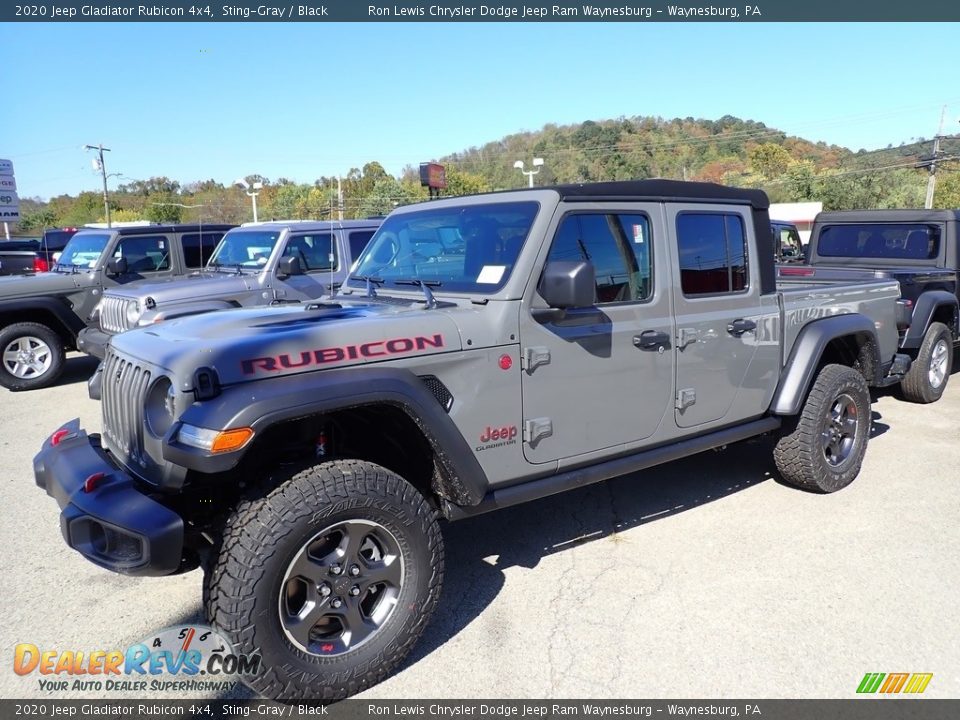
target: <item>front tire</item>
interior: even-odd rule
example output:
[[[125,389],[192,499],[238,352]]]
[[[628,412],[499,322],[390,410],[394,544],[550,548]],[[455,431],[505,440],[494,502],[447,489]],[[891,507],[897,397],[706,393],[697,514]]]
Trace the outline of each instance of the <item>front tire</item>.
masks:
[[[915,403],[927,404],[939,400],[945,389],[952,369],[953,347],[953,338],[950,330],[945,324],[936,322],[929,326],[917,356],[901,384],[902,392],[905,399]]]
[[[800,488],[823,493],[835,492],[850,484],[859,473],[868,442],[871,420],[871,408],[869,390],[863,377],[854,369],[839,365],[825,365],[817,376],[799,416],[791,419],[774,450],[774,458],[781,475],[786,482]]]
[[[24,322],[10,325],[0,330],[0,385],[14,391],[38,389],[53,384],[63,371],[65,360],[65,352],[62,340],[57,332],[45,325],[33,322]]]
[[[229,639],[237,653],[262,654],[260,673],[242,678],[254,690],[268,698],[279,700],[334,700],[353,695],[383,680],[402,662],[424,630],[438,602],[443,576],[443,546],[437,516],[424,497],[401,477],[371,462],[337,459],[298,472],[261,499],[243,501],[226,524],[220,548],[205,577],[205,608],[209,621]]]

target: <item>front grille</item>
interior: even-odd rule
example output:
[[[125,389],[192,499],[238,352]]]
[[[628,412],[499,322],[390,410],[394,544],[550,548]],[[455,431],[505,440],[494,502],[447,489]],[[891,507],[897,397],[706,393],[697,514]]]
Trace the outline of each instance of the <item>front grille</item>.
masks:
[[[126,319],[126,310],[130,302],[136,302],[127,299],[104,296],[101,306],[100,315],[100,326],[101,330],[111,333],[119,333],[128,329]]]
[[[101,393],[102,403],[102,426],[107,448],[126,464],[144,466],[146,462],[144,454],[144,402],[151,380],[151,372],[136,362],[121,357],[109,347],[104,362]]]

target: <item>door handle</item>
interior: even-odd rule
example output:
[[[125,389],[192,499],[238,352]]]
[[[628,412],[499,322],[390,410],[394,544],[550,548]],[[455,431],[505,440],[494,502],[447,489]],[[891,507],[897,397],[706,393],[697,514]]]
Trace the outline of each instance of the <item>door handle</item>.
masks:
[[[732,335],[739,337],[745,333],[756,329],[756,323],[750,320],[742,319],[738,319],[731,322],[727,325],[727,332]]]
[[[651,330],[641,332],[641,334],[633,337],[633,344],[642,350],[655,350],[661,352],[670,346],[670,337],[666,332]]]

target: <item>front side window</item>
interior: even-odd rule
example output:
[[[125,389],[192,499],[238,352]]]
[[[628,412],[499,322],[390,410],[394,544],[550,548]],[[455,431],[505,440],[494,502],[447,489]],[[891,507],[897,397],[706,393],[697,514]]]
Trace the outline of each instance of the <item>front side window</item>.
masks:
[[[298,257],[304,272],[319,271],[328,271],[336,269],[337,263],[336,238],[331,232],[291,236],[283,253],[284,256]]]
[[[244,230],[231,230],[222,238],[207,266],[214,269],[222,267],[258,269],[267,263],[269,257],[280,236],[282,229],[272,230]]]
[[[567,215],[562,221],[552,244],[547,261],[589,261],[594,265],[596,276],[596,304],[647,300],[652,292],[650,243],[651,239],[648,218],[642,215],[585,213]]]
[[[71,238],[57,260],[59,266],[70,266],[82,268],[94,268],[105,248],[110,238],[110,234],[90,233],[81,233]]]
[[[748,285],[746,234],[742,217],[738,214],[685,212],[677,215],[677,236],[682,293],[687,296],[708,295],[744,291]]]
[[[502,288],[507,281],[539,209],[539,203],[527,201],[461,205],[419,210],[389,216],[373,237],[353,272],[350,287],[363,287],[360,277],[375,279],[386,286],[402,286],[418,280],[445,291],[487,294]]]
[[[121,237],[114,252],[114,258],[126,258],[128,271],[135,273],[152,272],[170,269],[170,260],[169,255],[170,241],[168,237],[163,235],[149,236],[134,236]]]
[[[818,254],[822,256],[882,259],[933,259],[938,257],[940,245],[940,230],[936,225],[914,224],[842,224],[822,227],[818,241]]]

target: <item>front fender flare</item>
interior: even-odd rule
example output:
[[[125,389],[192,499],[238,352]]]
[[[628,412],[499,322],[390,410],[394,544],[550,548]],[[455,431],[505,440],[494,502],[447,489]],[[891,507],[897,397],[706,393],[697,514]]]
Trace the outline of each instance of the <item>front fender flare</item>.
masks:
[[[881,367],[876,330],[873,322],[863,314],[853,313],[833,316],[813,321],[802,328],[791,350],[790,355],[781,373],[780,379],[771,404],[771,413],[778,415],[795,415],[800,412],[827,345],[835,339],[853,336],[869,336],[874,355],[872,365],[878,373]],[[872,384],[880,378],[867,379]]]
[[[431,446],[447,482],[446,488],[452,502],[462,505],[476,505],[488,492],[488,480],[472,450],[450,417],[420,379],[412,372],[403,368],[359,367],[283,376],[234,385],[226,388],[215,399],[193,403],[179,419],[183,423],[218,430],[240,427],[252,427],[258,435],[277,423],[318,414],[372,405],[389,405],[399,408],[417,425]],[[211,455],[175,442],[178,422],[167,435],[162,447],[165,460],[205,473],[225,472],[233,468],[242,460],[245,450],[217,455]]]

